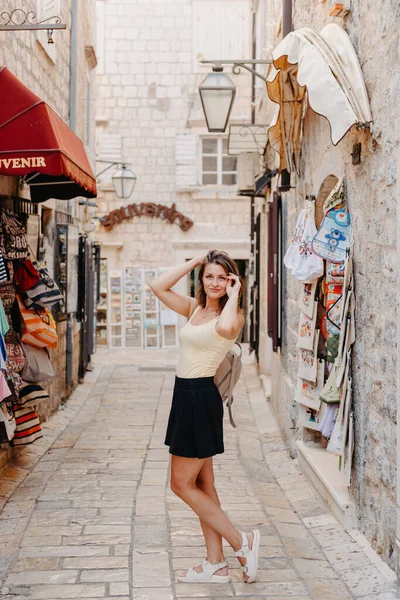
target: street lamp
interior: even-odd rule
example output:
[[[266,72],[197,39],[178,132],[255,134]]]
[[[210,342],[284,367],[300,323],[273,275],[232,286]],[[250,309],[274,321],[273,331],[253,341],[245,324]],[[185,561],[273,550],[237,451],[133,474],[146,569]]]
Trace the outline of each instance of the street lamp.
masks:
[[[135,174],[131,170],[126,167],[126,165],[122,165],[122,168],[115,173],[112,177],[112,181],[117,195],[120,198],[129,198],[131,195],[135,186],[137,178]]]
[[[232,65],[232,73],[239,74],[242,68],[246,70],[266,82],[266,77],[257,71],[254,67],[261,65],[271,64],[272,60],[259,60],[253,59],[231,60],[217,60],[199,60],[203,64],[212,64],[212,72],[203,81],[199,87],[199,92],[202,104],[207,126],[209,132],[225,132],[228,123],[236,92],[236,87],[228,75],[223,72],[223,65]]]
[[[129,169],[127,164],[114,161],[110,161],[97,159],[97,162],[108,163],[108,166],[96,175],[96,179],[113,166],[117,166],[119,170],[111,177],[116,195],[120,198],[126,199],[130,197],[136,184],[137,178],[135,174]]]
[[[212,68],[212,73],[208,74],[199,87],[199,91],[205,117],[207,126],[209,132],[224,132],[227,126],[236,93],[236,87],[228,75],[223,72],[223,67],[216,65]]]

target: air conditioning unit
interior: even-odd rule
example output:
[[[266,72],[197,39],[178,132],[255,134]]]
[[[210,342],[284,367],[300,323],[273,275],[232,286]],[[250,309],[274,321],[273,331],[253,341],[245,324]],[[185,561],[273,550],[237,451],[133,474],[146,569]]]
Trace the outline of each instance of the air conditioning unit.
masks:
[[[260,156],[258,152],[247,152],[238,154],[237,167],[237,176],[239,192],[249,192],[255,190],[255,179],[260,170]]]

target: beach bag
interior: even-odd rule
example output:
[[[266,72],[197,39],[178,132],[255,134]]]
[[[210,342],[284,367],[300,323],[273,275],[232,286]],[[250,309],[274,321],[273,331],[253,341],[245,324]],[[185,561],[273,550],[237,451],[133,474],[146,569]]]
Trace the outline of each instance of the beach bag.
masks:
[[[20,294],[25,292],[34,286],[39,281],[40,277],[38,272],[33,264],[29,259],[24,259],[26,260],[18,261],[14,266],[14,280],[16,287],[17,292]]]
[[[39,438],[43,437],[42,435],[40,422],[37,414],[34,408],[30,407],[21,407],[17,404],[14,404],[14,410],[16,425],[14,436],[12,442],[13,446],[30,444]]]
[[[324,264],[322,259],[313,252],[311,244],[314,237],[317,231],[315,224],[315,203],[313,202],[309,211],[302,238],[292,264],[292,274],[298,281],[311,282],[316,280],[324,274]]]
[[[229,418],[231,424],[233,428],[236,428],[232,413],[233,390],[239,379],[242,368],[242,349],[239,343],[236,342],[232,349],[227,353],[218,368],[214,378],[214,382],[216,385],[223,401],[228,406]]]
[[[39,382],[51,380],[55,377],[55,374],[46,349],[42,348],[37,348],[27,344],[22,344],[22,346],[25,358],[25,365],[21,373],[22,379],[27,382]]]
[[[13,411],[12,410],[12,404],[5,402],[0,402],[0,443],[5,443],[10,442],[13,438],[15,431],[16,427],[16,423]]]
[[[18,406],[26,408],[35,406],[41,402],[50,400],[49,394],[37,383],[27,383],[23,384],[19,392],[18,402]]]
[[[48,309],[44,309],[28,310],[24,305],[19,295],[17,295],[21,318],[21,327],[22,331],[21,340],[23,343],[28,344],[37,348],[56,348],[58,345],[58,338],[56,330],[56,325],[52,316]]]
[[[25,305],[27,309],[40,307],[45,308],[49,308],[63,300],[63,296],[54,280],[50,276],[46,266],[36,261],[33,264],[39,275],[39,279],[38,282],[25,292],[23,299]]]

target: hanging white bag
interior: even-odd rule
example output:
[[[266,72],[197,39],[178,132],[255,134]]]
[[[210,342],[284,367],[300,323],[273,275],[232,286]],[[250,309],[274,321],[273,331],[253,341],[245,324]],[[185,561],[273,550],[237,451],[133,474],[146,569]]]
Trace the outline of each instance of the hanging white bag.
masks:
[[[305,227],[307,219],[307,212],[306,208],[303,208],[300,213],[297,221],[291,242],[285,254],[283,261],[285,265],[289,270],[293,268],[294,261],[297,257],[299,250],[299,246],[303,237]]]
[[[315,221],[315,202],[311,202],[309,211],[302,238],[295,256],[292,263],[292,274],[298,281],[311,282],[316,280],[324,274],[324,262],[322,258],[313,253],[312,248],[312,241],[317,232]]]

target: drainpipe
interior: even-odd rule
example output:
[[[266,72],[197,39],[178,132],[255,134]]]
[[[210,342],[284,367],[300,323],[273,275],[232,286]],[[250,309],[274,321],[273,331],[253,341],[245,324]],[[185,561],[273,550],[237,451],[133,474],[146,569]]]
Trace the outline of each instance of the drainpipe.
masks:
[[[71,26],[70,49],[70,72],[69,117],[69,125],[72,131],[76,132],[76,101],[77,79],[77,57],[78,35],[78,0],[72,0],[71,11]],[[73,332],[75,319],[73,314],[69,314],[67,319],[66,340],[66,381],[67,387],[71,387],[73,376]],[[73,201],[68,199],[68,214],[72,215]]]
[[[287,36],[292,30],[292,0],[283,0],[282,26],[282,34],[283,38]]]

